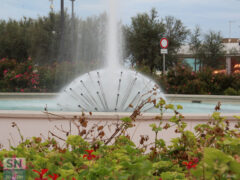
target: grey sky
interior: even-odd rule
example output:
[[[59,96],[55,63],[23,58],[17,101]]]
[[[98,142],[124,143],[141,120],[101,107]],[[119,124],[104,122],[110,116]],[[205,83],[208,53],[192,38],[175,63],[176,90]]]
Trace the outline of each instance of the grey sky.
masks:
[[[154,7],[157,9],[160,18],[169,15],[171,15],[183,21],[184,25],[191,29],[196,25],[200,26],[204,32],[211,30],[220,31],[224,37],[229,37],[229,21],[233,21],[231,24],[231,36],[240,38],[240,0],[120,0],[119,11],[120,17],[124,23],[130,24],[131,18],[138,13],[147,12]],[[9,19],[7,18],[19,19],[24,16],[35,18],[39,16],[45,15],[49,12],[50,8],[49,9],[50,4],[49,0],[1,0],[0,13],[0,19]],[[77,16],[84,18],[93,15],[97,15],[107,9],[107,4],[106,0],[75,0],[75,8]],[[54,11],[60,11],[60,0],[54,0]],[[65,0],[65,7],[70,13],[71,7],[71,0]]]

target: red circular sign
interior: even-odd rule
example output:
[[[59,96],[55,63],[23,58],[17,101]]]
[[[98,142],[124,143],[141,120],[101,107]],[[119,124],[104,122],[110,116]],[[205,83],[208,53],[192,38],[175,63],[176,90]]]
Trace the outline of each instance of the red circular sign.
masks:
[[[162,38],[160,41],[160,46],[164,49],[166,49],[168,46],[168,42],[167,38]]]

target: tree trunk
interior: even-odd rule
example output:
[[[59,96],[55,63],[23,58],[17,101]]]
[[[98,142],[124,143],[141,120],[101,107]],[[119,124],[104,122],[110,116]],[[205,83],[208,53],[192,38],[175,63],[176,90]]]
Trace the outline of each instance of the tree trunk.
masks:
[[[154,66],[150,66],[150,72],[153,76],[153,70]]]

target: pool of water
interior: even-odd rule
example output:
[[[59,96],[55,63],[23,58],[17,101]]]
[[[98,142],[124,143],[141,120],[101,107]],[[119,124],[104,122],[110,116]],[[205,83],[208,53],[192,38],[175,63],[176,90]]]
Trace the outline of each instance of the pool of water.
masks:
[[[48,111],[59,111],[59,108],[57,107],[55,99],[48,99],[42,98],[32,99],[25,99],[19,98],[21,99],[0,99],[0,110],[19,110],[40,111],[44,111],[45,107]],[[173,101],[172,104],[177,105],[179,104],[183,106],[183,110],[179,112],[186,113],[207,114],[211,114],[214,110],[216,104],[215,102],[199,103],[185,102],[177,101]],[[221,110],[222,113],[240,113],[240,102],[238,103],[222,103]],[[158,112],[158,110],[156,109],[152,109],[151,112]]]

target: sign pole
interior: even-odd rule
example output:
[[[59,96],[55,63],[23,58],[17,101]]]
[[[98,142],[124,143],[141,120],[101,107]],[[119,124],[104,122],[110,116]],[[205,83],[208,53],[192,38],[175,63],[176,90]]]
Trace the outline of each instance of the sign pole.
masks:
[[[165,54],[169,53],[168,52],[168,49],[167,48],[169,43],[167,38],[162,38],[160,41],[161,51],[160,51],[162,55],[163,53],[163,69],[162,74],[165,75]]]
[[[163,75],[165,75],[165,54],[163,54]]]

